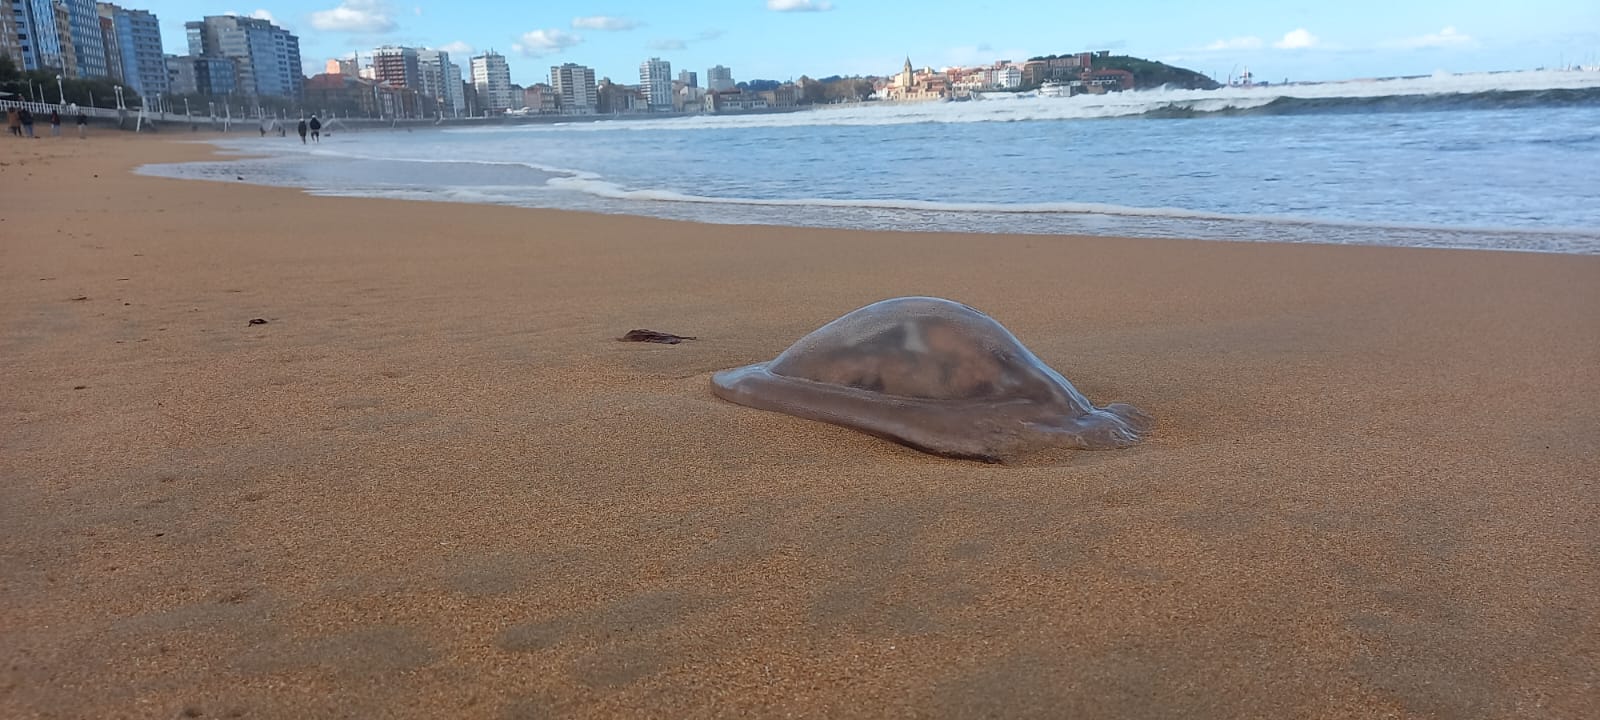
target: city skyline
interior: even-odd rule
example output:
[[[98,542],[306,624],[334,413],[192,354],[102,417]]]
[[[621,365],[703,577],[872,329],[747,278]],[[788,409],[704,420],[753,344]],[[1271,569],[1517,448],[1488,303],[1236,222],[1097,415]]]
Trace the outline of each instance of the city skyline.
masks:
[[[959,3],[846,0],[738,0],[673,10],[635,0],[604,3],[557,1],[532,9],[499,2],[441,4],[376,0],[255,0],[223,11],[266,17],[301,37],[306,75],[314,74],[326,60],[388,44],[432,48],[466,58],[492,49],[506,56],[516,85],[547,82],[547,68],[571,61],[594,68],[598,76],[625,82],[638,75],[639,62],[656,56],[676,67],[701,71],[718,64],[733,68],[738,79],[867,74],[890,75],[908,54],[919,67],[970,64],[1089,49],[1104,49],[1165,61],[1222,79],[1248,66],[1260,79],[1327,80],[1372,76],[1512,69],[1595,61],[1600,55],[1600,6],[1575,0],[1535,0],[1519,4],[1461,6],[1433,1],[1403,5],[1357,0],[1333,6],[1285,7],[1262,0],[1246,0],[1176,8],[1150,0],[1129,0],[1109,12],[1074,13],[1039,0],[1021,0],[984,13]],[[183,19],[218,13],[217,6],[192,0],[153,0],[141,3],[160,17],[168,52],[179,52]]]

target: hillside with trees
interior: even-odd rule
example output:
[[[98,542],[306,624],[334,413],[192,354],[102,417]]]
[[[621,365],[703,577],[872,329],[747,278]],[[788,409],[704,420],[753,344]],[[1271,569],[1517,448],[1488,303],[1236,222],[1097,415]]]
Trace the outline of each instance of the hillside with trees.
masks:
[[[1218,89],[1222,85],[1202,73],[1152,60],[1126,55],[1097,56],[1092,57],[1092,67],[1099,69],[1116,69],[1125,70],[1133,74],[1136,88],[1141,89],[1155,88],[1166,85],[1176,88],[1206,90]],[[1073,54],[1055,55],[1030,58],[1030,61],[1054,59],[1058,57],[1069,57]]]

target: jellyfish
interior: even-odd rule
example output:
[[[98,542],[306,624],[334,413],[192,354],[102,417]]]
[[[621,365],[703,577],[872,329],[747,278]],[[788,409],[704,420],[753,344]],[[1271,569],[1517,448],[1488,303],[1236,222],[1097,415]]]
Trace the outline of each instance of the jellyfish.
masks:
[[[1132,406],[1118,403],[1096,408],[1061,375],[1041,361],[997,321],[965,304],[933,297],[904,297],[880,301],[849,313],[806,335],[772,361],[718,372],[712,378],[713,394],[733,403],[848,427],[937,455],[998,463],[1046,447],[1093,449],[1121,448],[1137,443],[1153,424],[1149,417]]]

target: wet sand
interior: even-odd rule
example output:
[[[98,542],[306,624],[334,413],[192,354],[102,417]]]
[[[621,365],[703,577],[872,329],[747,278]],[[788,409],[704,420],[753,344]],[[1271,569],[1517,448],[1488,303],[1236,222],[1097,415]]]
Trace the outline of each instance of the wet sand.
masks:
[[[311,197],[294,190],[132,176],[140,162],[204,158],[207,147],[100,132],[94,138],[0,142],[0,717],[786,717],[1581,718],[1600,704],[1600,257],[1491,252],[1032,236],[913,234],[708,225],[496,207]],[[987,311],[1097,403],[1130,402],[1158,419],[1149,441],[1121,451],[1045,452],[1006,466],[940,459],[849,430],[720,402],[707,388],[713,371],[768,359],[820,324],[869,302],[910,293],[951,297]],[[635,327],[700,337],[676,346],[614,342]]]

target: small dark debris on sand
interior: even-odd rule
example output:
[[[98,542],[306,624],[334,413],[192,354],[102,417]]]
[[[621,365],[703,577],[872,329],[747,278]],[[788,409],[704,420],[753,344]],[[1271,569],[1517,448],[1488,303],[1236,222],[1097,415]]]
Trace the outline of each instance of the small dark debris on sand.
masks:
[[[89,299],[87,296],[78,296],[71,298],[71,301],[85,301]]]
[[[688,336],[682,336],[645,329],[635,329],[630,331],[616,340],[626,342],[646,342],[668,344],[677,344],[686,340],[696,340],[696,337]]]
[[[263,325],[268,323],[267,319],[259,318],[255,318],[248,321],[248,325]]]

